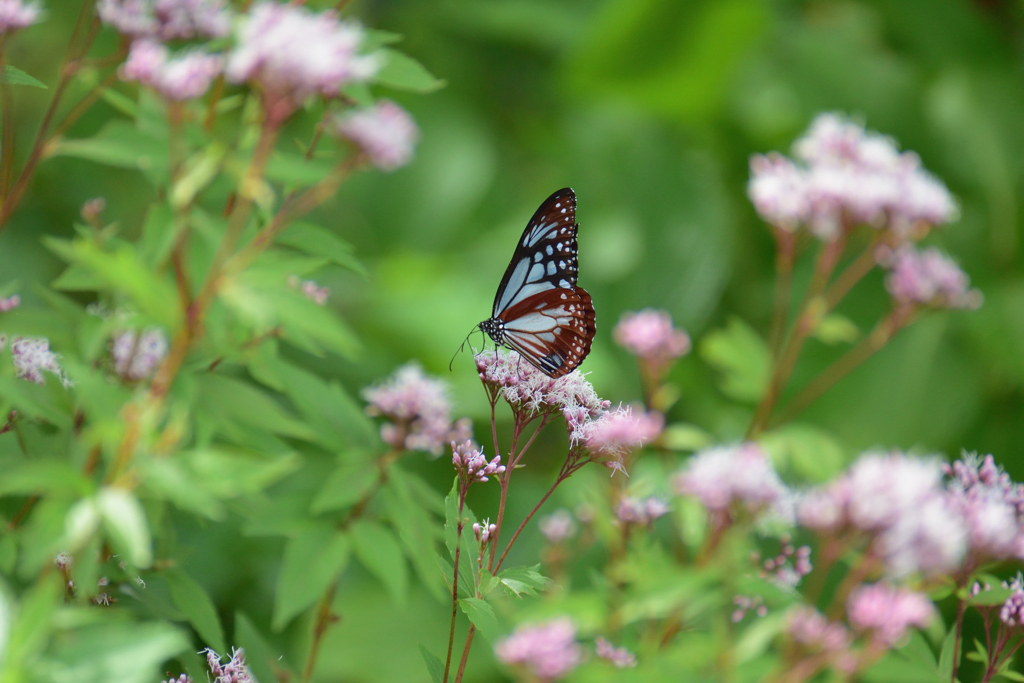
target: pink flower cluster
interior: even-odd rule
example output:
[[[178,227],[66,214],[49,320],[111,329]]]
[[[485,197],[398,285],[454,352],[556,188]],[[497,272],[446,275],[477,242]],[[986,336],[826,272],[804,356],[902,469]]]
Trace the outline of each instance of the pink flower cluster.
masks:
[[[762,560],[759,573],[760,577],[769,580],[778,585],[785,587],[796,587],[802,579],[813,570],[810,560],[811,548],[805,545],[798,548],[792,545],[790,535],[786,534],[782,537],[782,549],[777,556]],[[755,555],[755,561],[759,561],[761,556]]]
[[[980,459],[976,454],[968,453],[951,465],[943,465],[943,470],[950,478],[946,488],[951,507],[963,515],[967,529],[968,551],[971,566],[975,567],[987,562],[1013,558],[1024,559],[1024,485],[1013,482],[1008,475],[997,466],[991,454]]]
[[[0,33],[22,29],[37,23],[42,18],[42,10],[38,2],[25,2],[21,0],[0,0]]]
[[[97,11],[101,20],[121,33],[137,38],[151,38],[163,41],[172,40],[188,40],[196,38],[218,38],[226,36],[230,30],[232,18],[226,0],[98,0]]]
[[[206,93],[212,82],[223,71],[224,61],[221,56],[210,54],[196,47],[172,56],[167,47],[151,39],[140,39],[133,42],[127,59],[120,69],[119,74],[122,79],[136,81],[154,89],[169,100],[182,101],[197,98]]]
[[[160,328],[151,328],[139,333],[133,330],[122,331],[115,336],[111,350],[116,372],[126,379],[136,381],[151,376],[166,356],[169,346],[166,336]]]
[[[696,497],[710,512],[724,512],[735,506],[740,506],[751,512],[759,512],[783,500],[788,494],[788,490],[776,473],[767,453],[757,444],[748,442],[736,446],[716,447],[695,454],[673,478],[674,487],[679,494]]]
[[[381,437],[384,442],[395,448],[426,451],[440,456],[445,444],[455,441],[465,441],[471,438],[471,424],[468,419],[460,419],[453,426],[450,415],[451,408],[447,386],[443,381],[427,377],[419,366],[413,362],[398,369],[391,378],[381,384],[363,389],[362,395],[368,403],[367,412],[370,416],[384,416],[392,422],[381,427]]]
[[[298,276],[292,275],[288,277],[288,283],[289,287],[299,290],[308,298],[321,306],[325,305],[330,294],[330,289],[326,287],[322,287],[312,280],[301,281]]]
[[[236,83],[249,82],[259,85],[269,103],[282,104],[288,114],[316,93],[335,98],[344,86],[370,79],[381,66],[378,56],[358,54],[367,37],[362,28],[355,24],[339,20],[334,12],[326,11],[318,14],[296,4],[282,5],[270,2],[258,2],[238,25],[235,48],[230,54],[226,70],[228,79]]]
[[[674,328],[669,312],[650,309],[645,309],[639,312],[627,312],[623,314],[613,332],[616,342],[632,354],[659,370],[664,369],[676,359],[689,353],[692,346],[690,338],[685,331]]]
[[[902,306],[927,306],[937,308],[964,309],[976,309],[982,304],[982,295],[978,290],[970,288],[968,277],[954,261],[933,246],[920,251],[906,245],[893,252],[880,254],[882,264],[891,270],[886,278],[886,287],[895,302]]]
[[[1003,586],[1013,591],[1000,608],[999,617],[1001,622],[1007,626],[1012,627],[1024,626],[1024,578],[1020,574],[1009,583],[1004,582]]]
[[[207,660],[210,671],[215,677],[213,683],[256,683],[245,662],[245,654],[243,649],[233,648],[229,662],[225,664],[221,663],[219,655],[211,649],[206,649]]]
[[[567,675],[582,662],[582,650],[575,640],[576,630],[571,620],[566,617],[535,625],[518,627],[511,635],[497,642],[495,652],[499,660],[508,665],[524,667],[534,676],[544,682],[555,681]]]
[[[734,596],[733,603],[736,608],[733,612],[730,617],[734,623],[738,623],[743,620],[747,613],[752,611],[757,617],[762,618],[766,616],[768,612],[768,607],[764,603],[763,597],[759,595],[750,596],[739,594]]]
[[[790,610],[787,616],[787,632],[794,641],[811,651],[822,651],[830,653],[839,653],[846,649],[850,644],[851,639],[848,630],[842,623],[832,622],[814,608],[804,605],[800,605]]]
[[[572,515],[568,510],[560,509],[544,517],[539,522],[539,528],[542,534],[549,543],[553,544],[557,544],[569,539],[576,533],[577,527]]]
[[[193,683],[193,679],[186,674],[182,673],[176,678],[167,679],[166,681],[161,681],[161,683]]]
[[[0,313],[8,312],[20,306],[21,300],[17,293],[6,298],[0,298]]]
[[[615,514],[618,520],[624,524],[630,524],[646,526],[652,523],[670,510],[667,503],[661,499],[653,496],[643,499],[639,499],[627,496],[620,499],[615,508]]]
[[[634,417],[631,406],[619,406],[613,410],[606,410],[595,417],[584,407],[563,410],[570,436],[571,445],[583,445],[592,455],[603,458],[611,458],[621,461],[622,456],[659,436],[664,426],[664,419],[662,414],[652,411]]]
[[[483,523],[474,523],[472,527],[475,539],[482,545],[486,545],[497,531],[497,525],[489,522],[490,521],[485,519]]]
[[[966,526],[962,517],[949,503],[941,484],[942,472],[941,463],[935,458],[914,458],[894,450],[889,453],[871,452],[863,454],[837,481],[807,493],[797,504],[798,519],[803,526],[830,534],[846,529],[865,533],[879,556],[885,561],[887,572],[892,576],[904,576],[915,572],[934,573],[954,569],[963,558],[966,546]]]
[[[469,439],[460,444],[452,440],[451,445],[453,453],[452,462],[457,473],[465,484],[488,481],[489,477],[505,472],[506,468],[500,464],[501,460],[500,455],[495,456],[489,463],[478,446]]]
[[[935,616],[935,610],[930,600],[923,594],[904,588],[897,588],[884,583],[860,586],[851,593],[847,605],[847,613],[848,621],[855,631],[870,633],[873,639],[887,647],[891,647],[903,639],[910,627],[926,628]]]
[[[66,387],[71,383],[64,377],[63,372],[58,360],[58,356],[49,349],[49,341],[45,338],[14,337],[10,344],[13,361],[17,377],[39,384],[44,383],[43,371],[48,372],[59,377]]]
[[[619,648],[615,648],[614,645],[603,637],[597,637],[595,641],[595,648],[597,656],[610,662],[618,668],[631,668],[637,666],[637,661],[636,656],[624,647]]]
[[[591,385],[578,370],[556,379],[548,376],[520,357],[518,353],[501,349],[477,353],[474,357],[480,379],[490,389],[498,393],[515,410],[538,412],[585,409],[590,417],[598,417],[610,407],[610,402],[600,399]]]
[[[414,148],[419,136],[419,131],[412,117],[403,109],[392,101],[382,100],[372,106],[338,115],[333,119],[332,128],[333,132],[357,145],[373,165],[384,171],[393,171],[409,163],[412,159]]]
[[[845,224],[867,224],[877,228],[887,228],[904,237],[915,227],[943,224],[957,218],[957,206],[946,187],[923,169],[919,157],[911,152],[900,153],[891,138],[867,131],[862,126],[838,114],[820,114],[807,132],[794,146],[795,156],[803,165],[775,153],[752,158],[748,193],[756,209],[764,220],[780,228],[791,231],[803,226],[821,239],[833,240]]]

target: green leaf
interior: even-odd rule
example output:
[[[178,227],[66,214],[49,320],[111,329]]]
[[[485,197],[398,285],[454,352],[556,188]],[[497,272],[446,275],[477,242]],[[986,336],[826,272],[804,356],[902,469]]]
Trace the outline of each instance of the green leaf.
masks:
[[[44,674],[41,680],[60,681],[73,681],[77,683],[150,683],[158,678],[160,664],[190,647],[189,641],[181,631],[165,623],[156,622],[140,623],[122,621],[103,623],[75,630],[57,641],[40,668]]]
[[[697,451],[710,445],[714,440],[712,435],[695,425],[683,423],[677,423],[667,426],[658,442],[669,450],[683,451]]]
[[[197,410],[206,412],[207,416],[234,423],[241,427],[312,440],[313,433],[308,427],[290,415],[268,395],[252,384],[222,375],[214,374],[204,374],[197,378]]]
[[[442,683],[444,675],[444,666],[440,660],[435,656],[423,645],[419,643],[419,648],[433,683]]]
[[[242,495],[256,493],[299,467],[299,458],[293,453],[277,456],[254,452],[230,451],[220,449],[204,448],[180,453],[178,457],[184,461],[192,474],[192,481],[201,482],[202,488],[211,495],[220,498],[230,498]]]
[[[50,389],[50,385],[38,385],[31,382],[0,374],[0,401],[26,415],[30,417],[43,419],[62,429],[66,429],[72,426],[72,416],[70,407],[65,400],[61,401]],[[44,377],[49,374],[44,372]]]
[[[842,448],[831,434],[819,428],[804,424],[789,424],[763,434],[758,440],[771,456],[776,469],[792,471],[804,479],[815,483],[827,481],[840,472],[846,460]]]
[[[822,318],[813,332],[812,335],[827,344],[832,345],[843,343],[851,344],[857,341],[861,335],[861,331],[851,320],[844,316],[836,313],[832,313]]]
[[[460,607],[474,625],[488,641],[493,642],[502,635],[493,607],[485,601],[477,598],[464,598],[459,600]]]
[[[0,673],[4,673],[4,665],[16,667],[19,661],[28,661],[44,648],[49,636],[51,622],[60,604],[64,586],[57,575],[49,580],[39,581],[22,596],[17,614],[7,638],[6,657],[0,660]]]
[[[1006,678],[1011,681],[1024,682],[1024,675],[1016,671],[1007,668],[1007,669],[1001,671],[996,675]],[[1010,663],[1010,659],[1006,661],[1007,667]]]
[[[168,164],[168,141],[151,132],[142,130],[129,122],[121,120],[113,120],[106,124],[94,137],[85,139],[61,139],[53,147],[50,154],[76,157],[115,167],[143,170],[166,169]]]
[[[272,667],[283,668],[287,668],[280,655],[276,650],[272,650],[263,636],[245,613],[238,611],[235,616],[235,638],[239,647],[244,648],[246,655],[246,663],[260,682],[267,681],[273,682],[278,680]]]
[[[279,358],[264,358],[267,369],[283,384],[282,389],[305,419],[306,423],[314,430],[319,441],[330,449],[338,451],[354,448],[375,448],[379,442],[373,425],[360,406],[337,381],[326,382],[316,375]]]
[[[356,503],[373,485],[378,478],[379,473],[374,463],[363,461],[344,463],[331,473],[311,504],[310,511],[316,515],[327,511],[343,509]]]
[[[379,579],[388,590],[396,604],[400,605],[405,603],[408,591],[408,570],[405,558],[397,540],[392,532],[378,523],[366,520],[360,520],[353,524],[350,529],[354,553],[364,567]]]
[[[91,482],[81,474],[81,468],[73,465],[69,462],[60,460],[32,460],[5,466],[3,475],[0,479],[0,496],[13,495],[53,494],[78,496],[90,494],[93,488]]]
[[[445,81],[439,79],[432,75],[420,62],[405,54],[389,48],[384,48],[376,52],[385,59],[384,65],[374,78],[375,82],[395,89],[423,93],[433,92],[445,86]]]
[[[276,589],[272,627],[276,631],[283,629],[292,618],[317,602],[339,578],[349,559],[349,539],[330,524],[321,524],[312,527],[290,540],[286,546]]]
[[[727,396],[742,402],[757,403],[767,388],[771,373],[771,358],[767,346],[758,334],[744,322],[737,318],[731,318],[725,328],[708,333],[700,345],[701,356],[706,362],[720,372],[720,388]]]
[[[49,88],[42,82],[23,71],[10,65],[4,65],[3,71],[0,74],[0,83],[12,85],[21,85],[47,89]]]
[[[120,245],[112,251],[104,251],[94,241],[79,239],[69,242],[52,238],[44,238],[44,244],[67,261],[83,267],[101,284],[101,289],[124,294],[133,300],[140,310],[171,331],[176,330],[181,322],[181,312],[175,287],[167,278],[157,275],[150,266],[141,261],[135,248],[128,244]]]
[[[437,575],[434,558],[436,553],[434,541],[436,528],[430,513],[422,508],[415,499],[409,482],[415,475],[409,475],[397,465],[391,468],[388,482],[382,492],[382,496],[391,521],[398,532],[399,538],[421,581],[436,599],[443,600],[449,597]]]
[[[938,666],[938,675],[943,681],[947,681],[951,680],[954,664],[954,649],[956,644],[957,636],[956,629],[950,629],[943,642],[940,654]]]
[[[354,255],[352,246],[327,229],[315,224],[300,222],[296,222],[287,228],[277,239],[277,243],[302,251],[309,254],[328,258],[336,264],[363,276],[368,276],[368,272]]]
[[[214,604],[202,587],[184,572],[176,568],[170,568],[161,572],[168,584],[173,602],[180,609],[208,647],[222,653],[227,651],[223,630]]]
[[[977,595],[970,598],[969,604],[973,606],[991,606],[1002,605],[1010,596],[1013,592],[1013,589],[1000,587],[996,587],[986,591],[981,592]]]
[[[508,569],[499,573],[497,577],[499,583],[511,593],[520,598],[523,594],[535,595],[551,584],[552,580],[539,572],[540,564],[529,567],[521,567]]]
[[[143,482],[145,489],[158,497],[169,501],[183,511],[191,512],[213,520],[222,520],[225,514],[225,508],[185,466],[180,458],[140,458],[138,465],[144,475]],[[247,471],[245,475],[250,476],[252,471]]]
[[[96,499],[96,504],[104,523],[105,528],[115,548],[126,555],[129,562],[137,568],[148,568],[152,563],[153,556],[152,541],[144,509],[139,501],[131,493],[117,488],[109,487],[102,489]]]

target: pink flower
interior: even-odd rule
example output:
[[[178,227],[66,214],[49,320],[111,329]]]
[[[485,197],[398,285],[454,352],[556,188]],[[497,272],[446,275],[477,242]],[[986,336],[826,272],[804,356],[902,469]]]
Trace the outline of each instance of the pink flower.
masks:
[[[474,356],[480,378],[486,387],[495,391],[516,410],[526,410],[532,412],[575,410],[582,408],[592,417],[596,417],[609,408],[610,402],[600,399],[583,374],[576,370],[557,379],[549,377],[519,356],[516,352],[500,349],[493,351],[482,351]]]
[[[98,0],[97,11],[101,20],[123,34],[138,38],[153,38],[161,40],[177,40],[203,37],[218,38],[226,36],[230,32],[231,14],[224,0]]]
[[[667,503],[656,497],[649,497],[645,499],[632,498],[627,496],[620,499],[615,508],[615,514],[619,521],[627,524],[648,525],[669,511]]]
[[[877,228],[887,228],[899,236],[905,236],[918,224],[929,226],[949,222],[957,217],[957,206],[943,184],[924,170],[917,155],[911,152],[900,153],[892,139],[872,132],[838,114],[822,114],[815,119],[807,133],[794,144],[795,155],[805,164],[800,166],[777,154],[752,157],[748,193],[758,212],[766,222],[791,231],[802,225],[821,239],[833,240],[846,222],[865,223]]]
[[[169,348],[167,337],[160,328],[150,328],[141,333],[131,330],[121,332],[115,337],[111,351],[117,373],[128,380],[139,380],[151,376],[163,360]]]
[[[71,385],[63,376],[63,372],[58,360],[58,356],[49,350],[49,341],[44,338],[36,338],[16,337],[11,342],[11,351],[17,377],[31,381],[38,384],[44,383],[43,371],[49,372],[60,377],[65,386]]]
[[[365,33],[358,25],[338,20],[334,12],[328,11],[316,14],[301,6],[258,2],[240,23],[236,35],[236,46],[230,55],[226,71],[228,79],[235,83],[252,82],[260,86],[269,102],[286,102],[293,108],[299,106],[316,93],[335,98],[346,84],[367,81],[381,67],[377,56],[358,54],[365,40]]]
[[[883,264],[891,268],[886,280],[886,287],[896,303],[909,306],[920,305],[938,308],[975,309],[981,305],[981,292],[970,289],[968,276],[949,258],[933,247],[918,251],[906,245],[891,255],[882,253]]]
[[[39,4],[35,2],[25,2],[21,0],[0,0],[0,33],[22,29],[37,23],[42,18],[42,10]]]
[[[627,312],[621,318],[614,331],[615,340],[629,352],[658,368],[663,368],[690,351],[691,343],[689,336],[683,331],[673,327],[671,318],[668,312],[646,309],[637,313]]]
[[[1012,589],[1012,593],[1006,600],[1000,608],[999,617],[1002,622],[1008,626],[1015,627],[1024,625],[1024,579],[1019,575],[1008,584],[1004,582],[1004,587]]]
[[[614,645],[602,637],[597,637],[595,641],[595,648],[597,656],[610,662],[618,668],[631,668],[636,666],[637,662],[636,656],[624,647],[615,649]]]
[[[830,621],[814,608],[804,605],[800,605],[790,610],[787,616],[787,631],[792,639],[811,651],[820,650],[828,652],[837,652],[846,648],[850,643],[850,636],[847,630],[842,624]]]
[[[479,447],[470,440],[466,440],[462,443],[451,442],[453,454],[453,465],[463,481],[467,484],[475,482],[486,482],[490,476],[503,473],[506,469],[501,463],[500,455],[494,457],[489,463]]]
[[[787,490],[775,471],[766,452],[755,443],[746,443],[736,446],[718,447],[699,452],[690,458],[681,471],[674,475],[673,480],[676,491],[682,495],[694,496],[710,511],[724,511],[736,504],[742,505],[752,512],[759,511],[780,501],[788,494]]]
[[[369,404],[366,412],[373,416],[384,416],[392,422],[381,427],[381,437],[386,443],[396,448],[427,451],[439,456],[445,444],[453,441],[464,441],[470,438],[471,428],[468,420],[460,420],[453,425],[450,416],[451,409],[447,385],[443,381],[427,377],[416,363],[410,363],[398,369],[390,379],[383,383],[363,390],[362,394]]]
[[[171,678],[161,682],[162,683],[193,683],[193,679],[186,674],[182,673],[176,678]]]
[[[416,124],[406,111],[391,101],[383,100],[373,106],[337,116],[333,121],[333,129],[335,133],[355,143],[367,156],[372,164],[384,171],[392,171],[405,165],[411,161],[419,133]]]
[[[989,560],[1003,560],[1013,557],[1024,558],[1024,486],[1014,483],[1006,473],[996,465],[993,457],[989,454],[980,460],[976,454],[965,453],[962,459],[942,468],[951,478],[947,486],[950,500],[965,518],[968,531],[968,543],[974,567]]]
[[[300,281],[297,276],[293,275],[288,277],[288,283],[289,287],[300,290],[308,298],[321,306],[325,305],[330,294],[330,289],[326,287],[321,287],[315,281],[311,280]]]
[[[207,656],[207,660],[210,671],[215,677],[213,683],[256,683],[245,662],[245,653],[243,649],[233,648],[230,659],[226,664],[222,664],[219,655],[209,647],[205,652]]]
[[[119,72],[122,80],[134,80],[152,88],[170,100],[180,101],[197,98],[206,93],[212,82],[223,70],[223,57],[208,54],[198,49],[192,49],[171,57],[166,47],[149,39],[133,41],[127,60]]]
[[[6,298],[0,298],[0,313],[8,312],[19,306],[21,302],[20,297],[17,293]]]
[[[498,526],[489,522],[489,519],[485,519],[483,523],[474,523],[472,527],[475,539],[482,545],[486,545],[496,532]]]
[[[874,638],[887,647],[893,646],[903,638],[910,627],[926,628],[935,615],[935,608],[925,595],[908,589],[893,587],[883,583],[860,586],[851,593],[847,605],[848,621],[856,631],[870,632]]]
[[[570,439],[573,444],[582,443],[591,454],[619,459],[625,454],[641,446],[644,442],[657,438],[663,428],[663,416],[653,411],[634,418],[631,407],[619,405],[616,409],[604,412],[595,419],[585,410],[567,410],[563,412],[570,432]]]
[[[569,539],[576,533],[576,525],[572,515],[568,510],[560,509],[544,517],[539,522],[539,528],[542,534],[549,543],[557,544]]]
[[[499,660],[510,665],[523,667],[543,681],[555,681],[567,675],[582,662],[582,650],[575,640],[575,628],[568,617],[553,620],[542,624],[518,627],[511,635],[497,642],[495,652]]]

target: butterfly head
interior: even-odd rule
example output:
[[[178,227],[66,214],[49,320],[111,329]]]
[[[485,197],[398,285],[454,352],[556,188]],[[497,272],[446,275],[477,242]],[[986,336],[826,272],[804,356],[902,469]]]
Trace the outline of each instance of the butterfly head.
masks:
[[[504,322],[495,316],[480,323],[479,328],[489,336],[497,345],[504,345]]]

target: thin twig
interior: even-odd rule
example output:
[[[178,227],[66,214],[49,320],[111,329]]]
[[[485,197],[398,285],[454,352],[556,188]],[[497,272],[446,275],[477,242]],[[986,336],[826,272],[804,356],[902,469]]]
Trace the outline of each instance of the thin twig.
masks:
[[[448,681],[450,670],[451,657],[453,649],[458,603],[458,585],[461,544],[461,538],[464,527],[463,514],[466,491],[466,487],[460,485],[460,491],[456,543],[453,567],[452,598],[452,612],[450,626],[449,641],[447,651],[444,674],[444,683]]]

